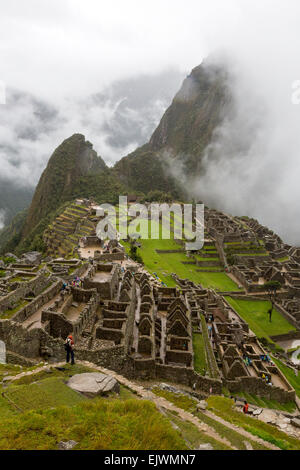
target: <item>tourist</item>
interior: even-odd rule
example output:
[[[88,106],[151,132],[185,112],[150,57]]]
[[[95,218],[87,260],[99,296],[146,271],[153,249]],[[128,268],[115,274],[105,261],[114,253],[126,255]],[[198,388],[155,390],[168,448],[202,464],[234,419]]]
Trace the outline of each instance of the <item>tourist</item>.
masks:
[[[67,288],[67,284],[68,283],[64,282],[61,290],[62,290],[63,293]]]
[[[249,406],[246,400],[244,403],[243,409],[243,413],[245,414],[249,414],[248,413]]]
[[[71,365],[73,365],[75,364],[74,351],[74,345],[73,336],[71,335],[69,335],[66,340],[65,343],[65,349],[67,354],[66,358],[66,362],[69,363],[70,361],[70,356],[71,358]]]

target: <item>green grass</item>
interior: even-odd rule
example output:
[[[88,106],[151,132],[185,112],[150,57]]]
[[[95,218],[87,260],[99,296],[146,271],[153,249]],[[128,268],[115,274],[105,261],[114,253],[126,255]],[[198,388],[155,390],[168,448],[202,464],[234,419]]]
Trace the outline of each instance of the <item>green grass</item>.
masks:
[[[233,400],[223,397],[215,396],[208,398],[209,409],[219,416],[227,421],[244,429],[250,433],[261,438],[262,439],[273,444],[283,450],[300,450],[300,440],[289,436],[276,428],[257,419],[244,415],[244,414],[233,409],[234,404]]]
[[[0,422],[4,419],[12,416],[18,413],[15,407],[11,406],[9,402],[0,394]],[[1,387],[0,390],[1,392]]]
[[[203,413],[198,411],[196,407],[197,401],[190,397],[180,394],[170,392],[157,388],[151,390],[157,395],[162,397],[166,399],[172,403],[176,406],[195,415],[202,421],[212,428],[222,437],[226,438],[230,441],[232,445],[238,449],[244,450],[246,448],[244,442],[246,438],[235,431],[207,416]],[[251,441],[251,445],[252,445],[254,449],[263,450],[265,447],[253,441]]]
[[[198,333],[194,333],[193,335],[193,339],[194,361],[194,367],[195,371],[202,375],[204,375],[204,373],[207,369],[206,357],[205,350],[204,340],[202,334]]]
[[[255,333],[258,338],[265,338],[272,343],[270,336],[274,336],[291,332],[296,330],[277,310],[273,309],[272,320],[271,324],[269,320],[268,310],[271,305],[269,301],[260,301],[240,300],[229,297],[225,297],[228,302],[249,325],[250,329]]]
[[[175,272],[181,279],[188,279],[198,284],[202,284],[204,288],[212,288],[219,291],[239,291],[238,286],[223,272],[210,273],[204,272],[198,272],[199,267],[196,264],[186,265],[181,262],[190,262],[194,260],[186,256],[185,252],[164,254],[159,253],[155,250],[178,250],[182,248],[172,237],[171,232],[171,239],[165,240],[161,238],[158,240],[138,240],[142,247],[138,249],[138,253],[142,258],[146,269],[152,274],[155,272],[162,281],[169,287],[175,287],[176,283],[170,275]],[[121,242],[125,249],[129,255],[130,245],[128,242],[123,241]],[[205,259],[209,260],[210,258]]]
[[[270,255],[267,253],[246,253],[248,254],[242,253],[237,253],[238,256],[243,257],[266,257]]]
[[[196,409],[197,401],[190,397],[179,393],[177,394],[164,390],[161,389],[157,387],[152,388],[152,392],[158,396],[162,397],[169,401],[179,408],[189,412],[194,413],[196,412]]]
[[[52,377],[61,378],[67,380],[74,375],[87,372],[93,372],[97,369],[92,369],[82,365],[76,364],[74,366],[68,365],[63,366],[65,367],[60,368],[61,370],[51,367],[43,370],[37,373],[21,377],[13,382],[13,385],[28,385],[34,382],[37,382],[47,378],[54,378]]]
[[[87,399],[85,397],[74,391],[65,384],[62,378],[55,377],[51,377],[36,383],[32,383],[28,385],[12,385],[4,390],[5,396],[9,399],[19,408],[23,411],[35,409],[45,409],[62,405],[72,406]]]
[[[242,435],[232,429],[229,428],[223,424],[204,414],[203,412],[197,411],[196,415],[197,415],[199,419],[215,430],[220,436],[229,440],[233,447],[237,448],[239,450],[246,450],[246,446],[244,442],[249,440],[254,450],[265,450],[268,448],[260,444],[246,438]]]
[[[272,359],[277,366],[281,371],[287,379],[290,384],[294,389],[298,397],[300,398],[300,376],[296,376],[295,371],[283,364],[279,359],[272,357]]]
[[[57,444],[62,440],[74,440],[79,443],[76,449],[91,450],[97,449],[162,450],[181,450],[187,449],[185,442],[177,431],[173,429],[168,419],[160,415],[153,403],[137,399],[135,394],[129,389],[121,385],[119,394],[114,394],[107,398],[97,397],[91,400],[67,387],[66,381],[74,374],[93,370],[84,366],[76,365],[73,367],[67,366],[60,370],[53,368],[20,378],[1,390],[0,399],[0,450],[10,449],[27,450],[57,449]],[[8,365],[1,365],[0,372],[15,375],[21,372],[19,367]]]
[[[248,401],[248,403],[264,408],[276,409],[277,410],[283,411],[288,413],[292,413],[296,410],[296,406],[294,402],[284,403],[280,403],[274,400],[270,400],[245,392],[239,392],[238,394],[234,394],[232,395],[237,396],[243,398]]]
[[[197,272],[199,282],[205,289],[209,288],[213,289],[217,291],[228,292],[237,291],[242,290],[238,288],[238,287],[226,273],[222,273],[218,272],[217,273],[205,272]]]
[[[201,444],[207,444],[207,443],[211,444],[214,450],[232,450],[231,448],[211,437],[205,433],[200,431],[195,425],[189,422],[183,420],[171,412],[167,412],[167,415],[174,424],[179,427],[181,435],[186,442],[194,449],[198,449]]]
[[[219,378],[220,376],[218,368],[210,341],[208,333],[207,325],[203,314],[202,313],[200,317],[201,319],[202,334],[203,336],[204,346],[206,350],[206,355],[208,362],[208,371],[211,378]]]
[[[158,412],[154,404],[144,400],[118,400],[112,401],[100,399],[96,399],[92,401],[87,400],[72,407],[60,407],[53,409],[27,412],[10,418],[0,420],[0,450],[57,450],[57,444],[61,441],[75,440],[78,444],[75,449],[82,450],[184,450],[188,447],[177,431],[173,429],[170,422]]]
[[[13,315],[14,315],[29,303],[27,300],[22,300],[24,301],[19,301],[13,309],[8,309],[2,313],[0,315],[0,319],[9,319],[13,317]]]

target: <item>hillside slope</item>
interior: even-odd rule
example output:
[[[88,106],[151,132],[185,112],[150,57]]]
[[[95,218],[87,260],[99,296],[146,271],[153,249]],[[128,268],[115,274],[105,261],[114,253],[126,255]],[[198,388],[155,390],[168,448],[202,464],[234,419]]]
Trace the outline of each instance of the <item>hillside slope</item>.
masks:
[[[23,232],[23,237],[26,237],[30,232],[43,217],[63,203],[73,198],[74,190],[82,177],[95,173],[100,173],[107,168],[101,157],[98,157],[91,144],[85,140],[84,136],[80,134],[75,134],[67,139],[55,150],[48,163],[48,164],[41,177],[37,187],[28,213]]]
[[[160,123],[147,144],[124,158],[115,165],[115,169],[123,182],[137,190],[146,189],[158,189],[172,192],[175,196],[181,180],[190,175],[203,171],[202,165],[203,155],[207,146],[211,141],[214,131],[222,121],[225,115],[230,112],[231,98],[227,85],[228,75],[225,68],[216,66],[209,62],[204,62],[199,66],[194,68],[189,76],[185,79],[181,88],[162,118]]]
[[[61,211],[63,206],[77,197],[95,197],[98,202],[116,202],[118,195],[122,192],[123,188],[113,173],[93,149],[92,144],[86,140],[82,134],[75,134],[63,142],[53,153],[41,177],[28,210],[16,216],[8,227],[0,232],[0,247],[2,252],[13,251],[17,253],[28,250],[43,250],[42,234],[48,225]]]

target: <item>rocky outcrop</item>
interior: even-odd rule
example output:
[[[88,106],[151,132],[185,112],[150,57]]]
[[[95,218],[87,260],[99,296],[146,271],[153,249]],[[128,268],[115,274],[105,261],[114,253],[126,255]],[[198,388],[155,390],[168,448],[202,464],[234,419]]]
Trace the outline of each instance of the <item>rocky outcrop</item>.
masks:
[[[112,377],[104,374],[98,373],[84,373],[82,374],[76,374],[68,381],[67,385],[74,390],[81,393],[87,397],[92,398],[99,395],[107,395],[111,393],[119,393],[120,389],[119,383]]]

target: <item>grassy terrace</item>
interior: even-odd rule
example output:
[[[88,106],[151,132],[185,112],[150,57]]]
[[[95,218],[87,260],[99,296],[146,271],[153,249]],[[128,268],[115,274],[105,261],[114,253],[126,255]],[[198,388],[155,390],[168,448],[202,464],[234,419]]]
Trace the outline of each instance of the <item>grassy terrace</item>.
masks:
[[[75,440],[78,444],[75,449],[91,450],[100,449],[113,450],[117,449],[140,450],[183,450],[188,448],[179,431],[173,429],[169,420],[158,412],[154,404],[148,401],[137,399],[136,395],[122,385],[120,395],[113,395],[108,398],[100,398],[88,399],[72,390],[65,385],[65,381],[74,374],[89,371],[86,367],[77,365],[72,368],[67,365],[63,371],[53,369],[19,379],[4,389],[0,389],[0,450],[55,450],[61,440]],[[0,366],[0,372],[15,375],[20,369],[9,365]]]
[[[182,247],[173,240],[140,240],[141,248],[137,251],[142,257],[145,267],[149,272],[157,274],[163,282],[171,288],[177,285],[170,275],[175,272],[181,279],[189,279],[197,284],[201,284],[205,288],[212,288],[218,291],[225,291],[227,292],[239,290],[238,286],[223,272],[206,272],[201,270],[194,264],[184,264],[181,262],[189,262],[193,260],[187,257],[185,253],[171,253],[165,254],[157,253],[157,250],[178,250]],[[128,242],[122,242],[128,254],[130,246]]]
[[[189,422],[184,421],[177,416],[173,413],[167,411],[167,415],[172,422],[179,428],[182,436],[189,444],[193,449],[198,449],[201,444],[205,444],[210,443],[214,450],[231,450],[233,449],[202,432],[193,424]]]
[[[9,319],[13,317],[17,312],[27,305],[28,305],[29,301],[25,300],[21,301],[19,301],[15,307],[13,308],[15,309],[8,309],[2,313],[0,313],[0,319]]]
[[[279,312],[274,309],[272,317],[272,321],[270,324],[268,310],[271,305],[269,301],[244,300],[240,300],[229,297],[225,297],[228,302],[249,325],[250,329],[255,333],[258,338],[266,338],[270,343],[272,341],[269,336],[275,336],[281,334],[289,333],[291,331],[295,331],[295,329]]]
[[[288,381],[290,384],[294,389],[298,397],[300,398],[300,376],[296,376],[295,372],[284,364],[278,359],[277,359],[272,356],[272,359],[277,366],[285,376]]]
[[[233,400],[217,396],[208,398],[209,409],[219,416],[227,421],[244,429],[250,433],[263,439],[275,445],[283,450],[300,450],[300,441],[297,439],[289,436],[276,428],[257,419],[245,415],[233,409],[234,404]]]
[[[195,264],[190,264],[186,265],[182,262],[193,262],[193,258],[188,258],[184,250],[184,247],[175,241],[172,227],[177,225],[171,218],[171,228],[170,239],[163,239],[168,236],[168,232],[162,228],[162,225],[153,223],[152,228],[156,229],[160,239],[141,239],[138,241],[142,247],[137,251],[142,258],[146,269],[151,273],[155,272],[164,283],[170,287],[175,287],[176,284],[170,275],[175,272],[180,278],[189,279],[197,284],[201,283],[204,288],[212,288],[219,291],[239,291],[238,286],[223,272],[207,272],[203,271]],[[145,221],[144,227],[138,226],[136,232],[148,236],[151,234],[150,221]],[[157,253],[157,250],[182,250],[182,253]],[[208,253],[212,250],[215,251],[214,245],[210,245],[202,249],[202,253]],[[129,242],[122,241],[122,243],[129,255],[130,246]],[[205,262],[213,259],[211,258],[205,258]],[[218,256],[213,258],[219,260]]]
[[[268,408],[278,410],[289,413],[293,413],[295,411],[296,407],[295,403],[293,402],[282,404],[274,400],[270,400],[245,392],[241,392],[232,395],[238,397],[243,398],[248,401],[248,403],[264,408]]]
[[[220,423],[214,419],[199,411],[198,412],[196,407],[197,403],[193,398],[179,393],[174,393],[159,389],[160,388],[156,388],[152,390],[155,394],[164,398],[171,402],[176,406],[183,409],[188,412],[192,413],[199,418],[199,420],[203,422],[215,430],[217,434],[223,438],[225,438],[230,442],[232,446],[240,450],[246,450],[245,441],[245,437],[241,435],[237,432]],[[266,447],[251,440],[251,444],[254,450],[266,450]],[[206,436],[207,442],[211,442],[208,439]],[[179,427],[180,423],[176,422]],[[213,444],[212,442],[213,447],[215,448]]]
[[[203,335],[199,333],[193,333],[193,339],[194,361],[194,370],[203,376],[207,368],[205,349]]]

